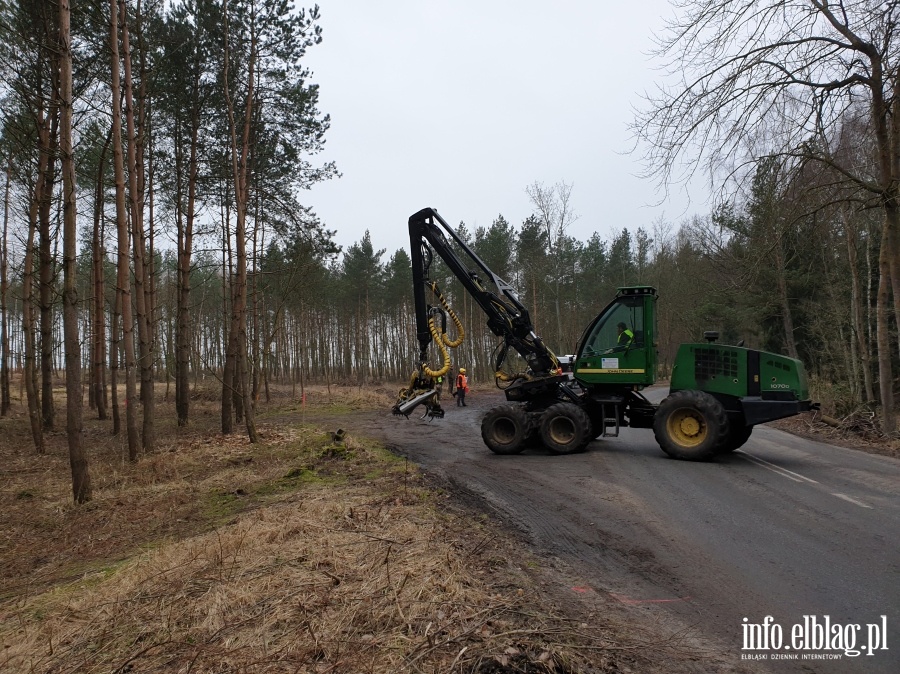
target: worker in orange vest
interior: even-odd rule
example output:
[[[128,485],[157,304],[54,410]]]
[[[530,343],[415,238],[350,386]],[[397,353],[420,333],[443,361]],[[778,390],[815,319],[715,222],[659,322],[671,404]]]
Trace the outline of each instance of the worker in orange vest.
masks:
[[[456,379],[456,388],[457,392],[456,396],[457,400],[457,406],[467,406],[465,402],[465,396],[469,389],[467,382],[466,369],[461,367]]]

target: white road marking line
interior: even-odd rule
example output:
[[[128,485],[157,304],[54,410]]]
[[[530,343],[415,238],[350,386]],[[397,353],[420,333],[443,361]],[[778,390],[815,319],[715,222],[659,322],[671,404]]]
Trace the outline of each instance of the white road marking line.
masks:
[[[862,502],[858,500],[844,494],[838,493],[832,493],[832,495],[864,508],[872,509],[873,507]]]
[[[739,449],[734,452],[739,453],[748,459],[773,471],[796,482],[801,482],[803,481],[814,484],[819,484],[818,482],[782,467],[778,466]]]
[[[750,454],[742,450],[735,450],[735,453],[740,453],[747,459],[770,470],[775,473],[792,480],[796,482],[806,482],[814,484],[820,484],[820,483],[804,476]],[[832,495],[864,508],[873,509],[873,507],[842,493],[832,493]]]

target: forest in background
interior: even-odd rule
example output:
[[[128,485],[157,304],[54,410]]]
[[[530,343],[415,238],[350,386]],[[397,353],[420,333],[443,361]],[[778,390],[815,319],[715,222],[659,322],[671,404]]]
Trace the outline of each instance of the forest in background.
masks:
[[[90,499],[90,483],[80,437],[81,408],[110,422],[110,432],[126,434],[130,459],[155,450],[156,384],[171,384],[179,425],[190,422],[191,391],[199,386],[220,388],[223,433],[242,426],[255,441],[254,409],[273,383],[302,389],[308,382],[365,386],[404,380],[417,363],[410,258],[406,250],[377,250],[368,234],[343,251],[301,196],[317,182],[338,177],[338,166],[315,162],[330,125],[302,57],[321,40],[318,9],[298,10],[285,0],[91,1],[78,4],[0,0],[0,72],[3,215],[0,243],[0,414],[10,413],[14,392],[28,415],[37,452],[43,449],[43,432],[63,425],[52,391],[61,377],[67,388],[65,425],[73,458],[73,491],[77,501]],[[568,183],[523,185],[534,213],[522,223],[509,223],[500,212],[489,227],[458,226],[458,233],[496,273],[517,288],[541,336],[558,354],[572,353],[581,331],[623,285],[647,284],[658,288],[660,376],[665,377],[679,342],[700,340],[704,330],[719,330],[722,340],[802,358],[834,415],[880,414],[885,433],[893,432],[893,391],[897,388],[896,256],[890,212],[896,201],[897,181],[878,189],[883,173],[875,109],[857,101],[845,109],[841,124],[804,143],[803,152],[756,152],[741,181],[706,215],[675,223],[660,220],[633,232],[602,221],[579,224],[614,234],[579,240],[570,233],[577,216],[577,191]],[[468,332],[454,358],[479,386],[493,386],[490,356],[497,342],[467,295],[448,275],[436,279]],[[871,177],[870,191],[845,179],[849,172]],[[452,219],[452,204],[433,204]],[[428,204],[408,204],[410,214]],[[812,161],[817,151],[831,161]]]

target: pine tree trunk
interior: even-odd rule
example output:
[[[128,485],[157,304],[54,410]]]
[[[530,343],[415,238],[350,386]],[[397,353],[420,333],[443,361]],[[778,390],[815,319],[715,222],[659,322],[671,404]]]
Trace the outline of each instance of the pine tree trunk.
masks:
[[[74,501],[84,503],[91,499],[92,491],[87,459],[82,446],[83,414],[82,372],[78,317],[77,272],[77,239],[75,175],[72,134],[72,66],[69,0],[60,0],[59,6],[60,80],[60,147],[63,189],[63,272],[64,276],[63,305],[67,404],[67,421],[66,425]]]
[[[152,452],[155,448],[155,398],[153,388],[153,357],[150,322],[151,308],[148,301],[151,291],[149,281],[146,244],[143,222],[143,185],[144,167],[141,160],[143,155],[136,129],[128,19],[124,0],[120,0],[120,16],[122,28],[122,53],[124,69],[124,94],[127,141],[128,191],[130,198],[131,234],[133,251],[134,299],[138,330],[140,381],[140,398],[143,405],[143,418],[142,439],[144,452]]]
[[[37,204],[34,200],[30,207],[28,236],[25,253],[23,275],[23,315],[22,322],[25,344],[25,352],[23,378],[25,386],[30,425],[36,452],[41,455],[45,453],[40,405],[36,383],[37,358],[35,335],[34,298],[34,243],[37,226]]]
[[[58,132],[58,107],[55,101],[49,106],[49,114],[43,125],[41,143],[42,159],[42,176],[38,182],[40,189],[36,194],[39,204],[38,214],[39,228],[39,304],[40,314],[41,386],[42,422],[45,430],[53,430],[55,423],[55,407],[53,397],[53,316],[52,312],[53,278],[53,260],[51,252],[52,239],[51,234],[51,212],[56,146],[56,140]]]
[[[109,359],[111,406],[113,425],[112,435],[117,436],[121,433],[121,421],[118,394],[118,374],[121,361],[121,345],[119,337],[119,326],[121,299],[121,294],[117,288],[115,295],[110,323],[110,344]]]
[[[137,403],[136,368],[133,330],[134,324],[132,315],[129,252],[128,214],[126,207],[125,173],[123,152],[120,140],[122,136],[120,94],[119,50],[118,29],[118,0],[110,0],[111,97],[112,101],[112,127],[117,222],[117,282],[122,322],[122,338],[125,357],[125,409],[127,441],[130,461],[134,462],[138,460],[141,448],[141,442],[137,426]]]
[[[93,395],[99,419],[104,420],[108,419],[107,408],[106,375],[105,371],[106,357],[106,330],[104,304],[105,290],[104,266],[105,260],[105,250],[102,244],[102,223],[103,191],[106,154],[112,139],[109,134],[100,156],[95,194],[92,251],[94,291],[93,304],[93,343],[92,347],[93,359],[92,377]]]
[[[224,13],[225,19],[225,61],[224,66],[225,100],[230,129],[231,155],[236,207],[235,247],[237,271],[235,280],[231,330],[237,349],[235,356],[236,374],[239,382],[242,410],[249,439],[253,443],[258,441],[248,378],[247,297],[246,216],[249,204],[248,193],[248,176],[250,156],[250,134],[253,115],[256,48],[255,34],[251,39],[250,55],[247,67],[247,87],[242,140],[239,148],[237,138],[237,128],[228,83],[229,77],[227,8]]]
[[[233,281],[230,266],[230,238],[229,234],[230,220],[230,213],[223,220],[223,268],[222,272],[223,286],[223,294],[222,333],[224,345],[224,355],[222,381],[221,420],[222,434],[229,434],[233,432],[234,418],[234,391],[233,386],[235,367],[235,343],[230,330],[229,311],[229,299],[233,299],[232,285]],[[226,250],[228,264],[226,265]]]
[[[240,343],[238,333],[234,331],[234,318],[232,315],[232,322],[230,328],[231,339],[234,343],[229,347],[233,358],[232,377],[229,383],[232,394],[232,406],[235,423],[239,425],[244,423],[244,413],[240,375],[241,375],[240,365],[239,361],[240,357]],[[234,301],[232,305],[234,308]]]
[[[189,384],[191,334],[190,300],[191,284],[190,276],[195,208],[196,186],[198,171],[198,160],[197,156],[199,120],[197,111],[195,106],[192,111],[190,153],[187,184],[188,196],[183,231],[179,228],[178,261],[178,298],[176,332],[176,406],[179,427],[188,424],[190,399]],[[195,80],[195,91],[200,84]]]
[[[10,354],[8,327],[8,307],[7,303],[8,285],[8,229],[11,179],[12,173],[12,154],[10,153],[7,166],[4,195],[4,212],[2,232],[2,239],[0,239],[0,417],[6,417],[11,407],[9,362]]]
[[[141,203],[147,202],[147,230],[144,271],[149,358],[145,374],[149,389],[149,409],[145,406],[145,417],[144,440],[146,445],[148,436],[152,436],[152,443],[148,451],[155,447],[155,376],[157,369],[157,331],[158,327],[157,314],[157,296],[155,259],[155,203],[153,149],[153,129],[148,102],[147,85],[151,73],[147,66],[148,49],[144,38],[142,5],[138,1],[135,33],[137,38],[140,73],[140,85],[138,91],[138,104],[137,133],[135,141],[137,155],[136,160],[136,172],[138,183],[138,192]],[[148,146],[150,152],[145,152]]]

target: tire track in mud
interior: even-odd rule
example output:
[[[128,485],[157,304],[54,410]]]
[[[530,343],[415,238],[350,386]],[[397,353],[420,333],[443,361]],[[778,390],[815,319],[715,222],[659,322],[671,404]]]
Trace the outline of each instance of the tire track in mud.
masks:
[[[617,533],[607,525],[610,515],[603,505],[616,500],[618,507],[634,514],[627,524],[644,526],[651,517],[640,504],[642,500],[608,479],[599,443],[593,443],[585,454],[559,457],[539,448],[512,456],[493,455],[484,445],[480,436],[480,421],[489,408],[504,401],[500,393],[469,396],[469,408],[447,408],[444,419],[431,421],[395,419],[377,413],[363,424],[366,431],[376,433],[397,452],[420,464],[424,469],[451,485],[454,491],[467,494],[475,504],[488,509],[508,526],[523,533],[532,544],[552,555],[587,561],[604,574],[618,576],[637,574],[654,584],[667,575],[650,550]]]
[[[649,525],[653,523],[653,516],[641,498],[616,484],[609,478],[598,443],[593,443],[585,454],[561,457],[539,449],[512,456],[493,455],[484,445],[480,436],[480,421],[486,411],[503,400],[502,394],[469,396],[467,409],[447,408],[444,419],[430,421],[396,418],[384,413],[368,413],[356,419],[360,431],[377,436],[394,452],[409,458],[478,508],[487,510],[506,526],[523,534],[529,543],[544,554],[577,562],[608,591],[626,588],[633,593],[671,585],[673,577],[648,548],[617,532],[624,527],[640,527],[648,537],[659,538]],[[616,501],[616,512],[627,512],[624,522],[617,521],[606,506]]]

